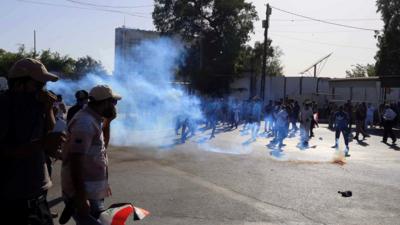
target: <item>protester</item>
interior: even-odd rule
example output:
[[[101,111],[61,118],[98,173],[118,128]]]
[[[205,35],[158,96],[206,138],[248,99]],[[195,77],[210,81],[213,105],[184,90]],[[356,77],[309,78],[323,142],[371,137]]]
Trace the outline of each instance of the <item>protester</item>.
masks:
[[[311,126],[311,122],[313,119],[313,113],[311,105],[309,102],[305,102],[304,105],[303,109],[301,110],[300,117],[300,135],[301,139],[300,146],[302,148],[307,148],[309,144],[309,135]]]
[[[108,183],[108,160],[106,152],[106,144],[103,137],[102,123],[103,119],[111,120],[116,117],[116,105],[121,96],[117,95],[107,85],[98,85],[91,90],[89,94],[90,99],[88,106],[79,111],[68,124],[68,133],[69,137],[63,150],[62,176],[62,191],[65,199],[66,209],[70,208],[74,208],[73,217],[77,224],[94,224],[102,210],[104,210],[104,198],[111,196],[111,190]]]
[[[292,129],[295,133],[298,129],[297,125],[297,121],[299,117],[300,111],[300,107],[297,101],[296,100],[293,104],[292,109],[290,115],[290,122],[292,125]]]
[[[240,121],[240,104],[238,100],[236,99],[235,99],[232,106],[232,116],[233,122],[231,126],[233,128],[234,125],[235,129],[237,129]]]
[[[332,147],[338,149],[339,145],[340,132],[341,133],[342,133],[344,140],[346,148],[345,149],[345,156],[347,157],[351,156],[349,154],[349,115],[344,111],[344,107],[340,106],[338,111],[336,112],[334,117],[335,119],[335,145]]]
[[[356,128],[356,133],[354,138],[358,141],[359,141],[359,134],[361,133],[363,136],[363,141],[366,137],[370,136],[364,131],[364,126],[366,118],[366,110],[365,103],[357,105],[356,110],[355,118]]]
[[[278,147],[280,150],[283,146],[283,142],[286,137],[287,137],[289,124],[289,115],[287,111],[287,107],[284,105],[283,104],[280,110],[277,115],[276,119],[277,135]]]
[[[47,191],[52,185],[46,163],[46,154],[54,157],[65,139],[65,134],[58,132],[52,132],[55,122],[53,107],[56,97],[44,89],[46,82],[50,81],[54,82],[58,80],[57,76],[48,72],[44,65],[37,60],[29,58],[18,60],[13,66],[8,75],[9,90],[0,96],[0,125],[0,164],[1,174],[0,197],[2,201],[0,208],[0,219],[10,224],[20,224],[53,225],[52,218],[46,198]]]
[[[265,105],[264,110],[264,123],[265,121],[264,128],[264,132],[271,132],[272,130],[272,115],[273,107],[273,102],[271,99],[268,104],[269,105]]]
[[[254,142],[257,138],[260,127],[261,116],[262,112],[262,107],[261,100],[258,96],[254,96],[256,97],[253,97],[251,107],[251,114],[250,119],[251,133],[252,139]]]
[[[388,143],[387,142],[389,135],[392,140],[392,142],[393,146],[396,142],[396,137],[393,131],[393,128],[397,114],[391,109],[389,105],[385,105],[382,121],[383,121],[384,133],[382,142],[384,143]]]
[[[375,109],[371,103],[368,103],[367,113],[366,115],[365,126],[365,130],[366,128],[367,130],[369,125],[371,129],[372,128],[374,127],[374,119]]]
[[[77,112],[83,108],[88,102],[88,92],[84,90],[80,90],[75,93],[76,103],[76,104],[69,109],[67,115],[67,122],[69,122]]]

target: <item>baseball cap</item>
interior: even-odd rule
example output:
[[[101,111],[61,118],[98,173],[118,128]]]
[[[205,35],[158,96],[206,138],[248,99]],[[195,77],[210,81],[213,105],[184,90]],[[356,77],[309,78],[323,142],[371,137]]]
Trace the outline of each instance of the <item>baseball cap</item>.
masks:
[[[16,62],[9,71],[8,78],[11,79],[26,77],[30,77],[35,80],[44,83],[50,81],[54,82],[58,80],[58,76],[48,72],[44,65],[39,61],[31,58],[25,58]]]
[[[108,85],[97,85],[90,90],[89,95],[91,97],[96,101],[99,101],[111,98],[118,100],[122,99],[122,97],[114,92],[112,90]]]

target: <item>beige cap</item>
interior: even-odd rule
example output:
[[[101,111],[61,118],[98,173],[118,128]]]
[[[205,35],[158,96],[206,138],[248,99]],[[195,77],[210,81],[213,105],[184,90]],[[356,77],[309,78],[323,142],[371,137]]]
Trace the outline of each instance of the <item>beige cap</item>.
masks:
[[[12,67],[9,72],[8,77],[10,79],[25,77],[30,77],[35,80],[41,82],[45,83],[49,81],[50,81],[54,82],[58,80],[58,76],[48,72],[44,65],[39,61],[31,58],[25,58],[16,62]]]
[[[111,98],[118,100],[122,99],[123,98],[119,95],[113,92],[111,88],[107,85],[97,85],[90,90],[89,95],[91,97],[96,101],[99,101]]]

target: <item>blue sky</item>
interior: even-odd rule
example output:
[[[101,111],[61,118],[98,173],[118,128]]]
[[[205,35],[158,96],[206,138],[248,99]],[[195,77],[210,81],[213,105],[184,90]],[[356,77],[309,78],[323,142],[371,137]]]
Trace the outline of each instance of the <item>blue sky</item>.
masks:
[[[30,1],[62,5],[74,7],[87,7],[65,0],[1,0],[0,15],[0,48],[15,52],[19,44],[24,44],[28,48],[33,48],[33,29],[37,30],[37,49],[51,49],[75,57],[89,55],[102,61],[108,70],[112,72],[114,60],[114,29],[124,24],[124,19],[127,27],[151,30],[155,30],[151,17],[153,0],[78,0],[82,2],[116,6],[146,6],[137,8],[121,9],[137,16],[75,8],[59,7],[40,4],[34,4]],[[284,54],[281,59],[284,66],[285,75],[295,75],[328,53],[333,52],[333,54],[321,72],[321,76],[344,77],[346,69],[357,63],[365,64],[374,62],[373,58],[377,50],[373,32],[346,28],[305,20],[301,18],[273,10],[271,15],[270,34],[274,45],[278,45],[282,50]],[[376,13],[375,0],[279,0],[269,0],[270,4],[278,8],[304,15],[339,23],[366,28],[381,29],[383,24],[380,20],[380,15]],[[264,39],[260,20],[255,22],[256,29],[251,39],[250,44]],[[265,1],[253,0],[259,14],[260,19],[264,18]]]

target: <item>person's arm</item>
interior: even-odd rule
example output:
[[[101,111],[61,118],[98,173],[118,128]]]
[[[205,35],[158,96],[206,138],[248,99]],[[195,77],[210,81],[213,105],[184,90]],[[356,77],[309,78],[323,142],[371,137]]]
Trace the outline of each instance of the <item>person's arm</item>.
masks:
[[[60,146],[60,145],[66,141],[65,134],[58,132],[53,132],[55,133],[50,133],[41,139],[31,141],[30,143],[19,145],[12,145],[8,144],[0,143],[0,149],[3,151],[0,151],[0,156],[3,158],[10,158],[8,159],[17,158],[24,158],[29,157],[35,154],[39,151],[45,151],[48,155],[53,155]]]

